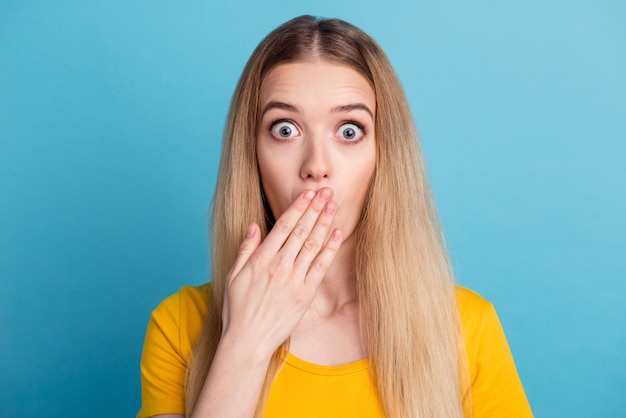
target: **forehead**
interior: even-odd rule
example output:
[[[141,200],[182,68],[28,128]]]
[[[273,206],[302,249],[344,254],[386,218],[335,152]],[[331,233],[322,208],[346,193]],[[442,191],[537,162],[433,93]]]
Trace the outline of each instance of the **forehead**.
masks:
[[[304,105],[325,103],[339,105],[349,102],[364,102],[375,112],[375,93],[368,80],[358,72],[349,66],[321,60],[301,61],[278,65],[269,72],[263,81],[260,92],[260,106],[270,101],[286,101],[291,103]]]

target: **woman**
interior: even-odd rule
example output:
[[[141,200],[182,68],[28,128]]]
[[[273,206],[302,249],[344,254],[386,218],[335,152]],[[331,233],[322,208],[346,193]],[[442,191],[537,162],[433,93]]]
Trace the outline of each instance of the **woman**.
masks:
[[[212,284],[183,288],[153,311],[142,356],[142,408],[138,416],[249,417],[335,417],[388,416],[393,417],[532,416],[500,325],[492,305],[473,292],[454,286],[411,115],[400,84],[382,50],[368,35],[344,21],[303,16],[285,23],[267,36],[254,51],[241,76],[231,104],[212,216]]]

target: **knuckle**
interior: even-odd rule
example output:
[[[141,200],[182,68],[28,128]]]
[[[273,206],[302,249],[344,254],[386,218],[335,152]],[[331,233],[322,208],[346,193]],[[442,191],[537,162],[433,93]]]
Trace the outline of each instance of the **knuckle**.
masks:
[[[274,226],[274,228],[278,231],[283,233],[287,233],[291,230],[291,226],[287,221],[280,219],[279,219]]]
[[[321,259],[316,259],[313,266],[313,268],[321,272],[325,271],[327,269],[328,265],[325,261]]]
[[[280,268],[277,268],[270,271],[267,276],[269,282],[276,282],[281,276],[282,278],[282,272]]]
[[[275,258],[274,266],[277,267],[284,267],[287,263],[287,257],[281,252],[276,255]]]
[[[285,279],[288,275],[288,271],[286,270],[284,266],[278,265],[273,269],[269,272],[268,277],[270,282],[272,282],[276,284],[280,283],[284,283]]]
[[[300,224],[296,226],[293,232],[295,236],[296,236],[303,239],[307,237],[309,233],[309,229],[304,226]]]
[[[284,276],[287,272],[289,270],[287,260],[280,254],[277,259],[272,262],[270,269],[270,278],[275,279]]]
[[[239,254],[246,254],[252,251],[254,248],[251,242],[245,242],[241,244],[239,250]]]
[[[306,306],[307,302],[307,299],[301,294],[299,294],[293,297],[293,303],[297,306]]]
[[[313,239],[307,239],[304,243],[303,248],[308,251],[314,253],[315,253],[319,250],[320,246],[318,242]]]

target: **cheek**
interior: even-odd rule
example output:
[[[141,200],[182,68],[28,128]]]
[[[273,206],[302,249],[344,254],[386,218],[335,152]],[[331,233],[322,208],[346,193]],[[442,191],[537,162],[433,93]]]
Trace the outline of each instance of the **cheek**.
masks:
[[[375,171],[376,161],[375,154],[373,153],[360,161],[356,164],[353,165],[352,175],[353,181],[353,189],[358,196],[354,197],[365,198],[366,193],[369,189],[372,178]]]
[[[274,160],[262,160],[260,157],[259,164],[260,177],[264,195],[272,211],[273,215],[277,218],[286,210],[289,205],[289,186],[285,180],[285,174],[280,164],[276,164]]]
[[[353,161],[350,169],[343,173],[348,181],[344,182],[346,194],[344,204],[349,213],[345,213],[345,215],[355,221],[360,217],[371,183],[375,169],[375,157],[369,157],[357,162]]]
[[[376,160],[375,155],[363,164],[359,173],[359,176],[361,180],[360,185],[358,189],[358,196],[354,196],[358,200],[360,205],[359,210],[359,216],[363,209],[364,204],[371,186],[376,166]]]

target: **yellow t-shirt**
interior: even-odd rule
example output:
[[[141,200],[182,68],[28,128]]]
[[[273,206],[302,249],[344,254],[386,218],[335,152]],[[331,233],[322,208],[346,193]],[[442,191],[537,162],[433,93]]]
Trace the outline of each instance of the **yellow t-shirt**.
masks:
[[[164,300],[153,312],[147,329],[141,362],[142,404],[138,417],[147,417],[160,414],[184,414],[184,385],[187,362],[206,315],[210,298],[210,283],[196,287],[184,287],[177,293]],[[309,418],[384,417],[377,391],[371,382],[368,360],[364,359],[342,366],[320,366],[287,354],[286,362],[272,386],[265,412],[266,418]],[[457,286],[456,291],[457,302],[460,310],[471,381],[471,411],[465,410],[466,417],[482,418],[487,417],[502,418],[533,417],[503,331],[493,305],[471,290]]]

